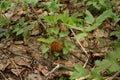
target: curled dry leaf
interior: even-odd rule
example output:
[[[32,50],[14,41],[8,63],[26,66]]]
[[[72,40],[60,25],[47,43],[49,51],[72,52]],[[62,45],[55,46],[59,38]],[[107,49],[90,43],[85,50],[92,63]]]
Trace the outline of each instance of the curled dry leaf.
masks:
[[[13,45],[15,44],[11,45],[9,48],[9,51],[16,55],[25,55],[27,52],[27,50],[25,46],[21,45]]]
[[[58,60],[53,63],[55,65],[61,64],[66,66],[72,68],[74,67],[74,63],[71,61],[62,60]]]
[[[7,60],[9,59],[2,59],[4,60],[0,60],[0,70],[3,71],[4,71],[6,67],[8,67],[11,63],[11,62]]]
[[[29,67],[30,68],[31,63],[29,62],[31,61],[26,58],[18,56],[17,56],[13,58],[15,59],[14,60],[17,65]]]
[[[48,71],[47,67],[43,66],[40,64],[37,66],[37,70],[39,71],[44,75],[45,75],[49,72]]]

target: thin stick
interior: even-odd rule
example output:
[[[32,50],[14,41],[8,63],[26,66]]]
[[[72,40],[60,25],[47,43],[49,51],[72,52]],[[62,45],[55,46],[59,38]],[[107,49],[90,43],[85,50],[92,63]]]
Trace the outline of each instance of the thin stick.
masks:
[[[77,42],[85,53],[88,58],[85,63],[84,66],[85,68],[89,60],[89,57],[87,52],[78,39],[77,41],[76,39]],[[74,36],[76,35],[72,29],[70,29]]]
[[[0,73],[4,78],[6,80],[8,80],[6,77],[2,72],[1,70]]]
[[[111,77],[104,80],[113,80],[120,72],[120,71],[119,71],[115,73],[112,77]]]
[[[58,65],[45,75],[46,76],[48,76],[52,73],[59,68],[60,68],[60,64],[58,64]]]
[[[84,47],[82,45],[79,41],[80,40],[76,40],[77,42],[85,53],[88,58],[88,54]],[[74,36],[76,35],[72,29],[70,29]]]
[[[46,80],[48,80],[49,76],[54,72],[61,67],[59,63],[58,65],[45,75],[47,77]]]
[[[37,13],[36,13],[34,9],[31,5],[32,4],[28,4],[28,5],[31,9],[33,13],[34,12],[35,13],[35,17],[42,26],[43,26],[44,30],[46,30],[46,27],[43,23],[41,19],[41,17],[40,19]]]

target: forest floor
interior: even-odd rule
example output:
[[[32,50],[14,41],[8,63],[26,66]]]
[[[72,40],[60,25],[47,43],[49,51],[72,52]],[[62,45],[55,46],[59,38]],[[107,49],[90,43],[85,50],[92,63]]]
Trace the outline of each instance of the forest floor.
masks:
[[[51,48],[62,46],[61,50],[60,51],[64,48],[64,46],[60,44],[53,45],[46,53],[47,55],[48,53],[47,58],[45,58],[46,56],[42,54],[41,47],[44,43],[37,40],[41,37],[47,38],[49,37],[46,33],[44,26],[48,27],[47,23],[43,20],[41,18],[41,24],[37,25],[35,24],[36,16],[35,18],[36,15],[40,17],[41,16],[50,15],[54,13],[44,9],[42,3],[43,2],[48,2],[47,0],[45,1],[39,1],[35,7],[31,8],[30,6],[26,6],[22,4],[13,2],[13,5],[18,5],[16,9],[14,11],[10,10],[7,11],[3,14],[7,16],[6,17],[10,18],[11,22],[12,23],[8,25],[10,26],[19,23],[20,18],[24,17],[26,22],[27,21],[31,21],[30,24],[34,24],[34,25],[33,29],[29,30],[30,34],[30,37],[26,39],[26,38],[22,37],[22,35],[16,36],[15,33],[10,34],[10,38],[1,37],[0,40],[0,80],[71,80],[68,78],[72,75],[72,71],[68,69],[73,69],[76,64],[83,66],[87,71],[89,73],[95,66],[95,61],[104,59],[106,54],[107,53],[113,50],[113,47],[109,45],[110,42],[116,39],[116,36],[110,36],[110,33],[116,29],[116,24],[110,19],[106,19],[99,27],[92,31],[88,33],[87,37],[84,37],[79,40],[75,40],[73,37],[80,32],[80,31],[73,29],[69,29],[70,32],[68,36],[62,38],[62,40],[66,39],[70,41],[75,45],[75,49],[72,51],[68,52],[67,56],[62,57],[58,57],[55,59],[51,59],[50,55],[54,55],[55,54],[51,52]],[[94,17],[97,17],[103,12],[98,10],[99,11],[92,10],[88,7],[87,7],[85,2],[83,1],[78,3],[76,7],[74,4],[74,0],[60,0],[60,3],[65,5],[61,7],[60,6],[60,11],[56,13],[62,14],[66,10],[68,11],[70,16],[77,12],[82,14],[82,16],[78,17],[84,20],[84,19],[86,15],[85,13],[86,9],[90,10]],[[120,9],[120,5],[116,1],[115,4],[117,7],[114,11],[117,15],[119,15]],[[104,80],[109,80],[108,78],[113,75],[109,75],[103,74]],[[64,31],[65,25],[59,23],[57,24],[61,27],[59,28]],[[120,80],[120,75],[118,75],[119,78],[113,79],[116,80]],[[25,7],[30,7],[25,12]],[[77,79],[80,80],[86,80],[84,79]],[[87,26],[91,26],[89,25],[84,25]],[[53,48],[53,52],[55,51]],[[59,40],[58,43],[60,43]]]

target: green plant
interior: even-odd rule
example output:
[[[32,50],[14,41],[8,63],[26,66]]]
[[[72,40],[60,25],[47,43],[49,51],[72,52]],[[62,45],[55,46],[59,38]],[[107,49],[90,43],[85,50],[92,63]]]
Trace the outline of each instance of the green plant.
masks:
[[[76,79],[82,77],[86,77],[87,76],[87,72],[83,67],[79,65],[75,65],[73,72],[73,73],[70,77],[71,80]]]
[[[25,5],[29,5],[28,4],[32,5],[32,7],[35,7],[38,2],[39,1],[41,0],[15,0],[13,1],[19,2]]]
[[[17,34],[15,35],[17,36],[22,34],[24,38],[29,38],[30,36],[29,30],[33,29],[34,27],[34,25],[30,25],[28,20],[26,23],[24,17],[22,17],[19,21],[19,23],[15,25],[12,26],[12,32]]]
[[[56,52],[54,56],[57,57],[61,56],[62,57],[66,56],[69,52],[74,50],[75,46],[72,42],[67,40],[63,40],[64,37],[68,36],[69,32],[69,29],[68,31],[69,27],[68,29],[67,27],[65,31],[61,31],[59,25],[58,27],[57,23],[59,20],[63,21],[67,23],[67,21],[63,19],[67,19],[66,18],[62,19],[61,17],[64,17],[62,16],[66,17],[69,15],[65,13],[63,15],[61,14],[55,14],[47,16],[41,17],[43,18],[45,22],[48,22],[46,23],[50,26],[48,26],[46,31],[47,33],[47,35],[52,36],[53,36],[52,39],[53,40],[48,40],[52,38],[50,37],[46,38],[48,39],[43,38],[39,38],[38,40],[45,43],[44,45],[43,43],[43,46],[41,48],[43,54],[49,51],[50,47],[50,45],[53,41],[57,39],[57,40],[61,41],[61,42],[63,45],[63,49],[61,54],[57,53]],[[49,43],[45,41],[51,41]],[[74,21],[74,18],[71,19],[70,17],[71,21],[73,19]],[[43,49],[47,48],[46,49],[46,50]]]
[[[7,0],[2,0],[0,3],[0,38],[3,37],[7,37],[8,39],[9,35],[9,29],[5,29],[8,28],[11,21],[9,21],[11,20],[7,18],[5,14],[5,10],[6,11],[11,8],[11,6],[12,0],[6,1]]]
[[[119,62],[120,58],[120,54],[119,50],[120,52],[119,48],[116,48],[115,50],[109,53],[108,52],[105,59],[101,61],[96,61],[95,63],[97,64],[95,65],[99,67],[95,68],[99,71],[106,71],[107,70],[111,73],[118,71],[120,71],[120,66]]]
[[[3,11],[5,11],[9,9],[11,5],[12,1],[13,0],[5,1],[7,0],[2,0],[0,3],[0,12]]]
[[[114,3],[109,0],[89,0],[91,1],[87,1],[87,6],[88,6],[92,9],[103,10],[114,9],[115,5],[115,3]]]
[[[6,29],[0,28],[0,38],[6,36],[7,38],[7,34],[8,30]]]
[[[120,71],[120,63],[119,65],[120,61],[120,52],[119,48],[116,48],[114,51],[107,53],[106,57],[104,57],[106,58],[101,61],[97,61],[99,60],[95,61],[96,67],[97,68],[94,68],[91,72],[89,76],[87,76],[88,74],[85,70],[85,69],[81,67],[83,66],[77,66],[79,65],[76,66],[75,64],[75,70],[73,70],[73,73],[70,77],[70,79],[75,79],[83,77],[85,77],[85,79],[91,80],[92,79],[99,80],[103,80],[103,77],[99,74],[101,73],[105,73],[105,71],[108,75],[109,74]]]
[[[47,28],[46,32],[47,30],[47,35],[50,35],[48,36],[52,35],[53,36],[54,34],[54,38],[58,38],[58,36],[60,40],[61,38],[67,36],[69,33],[69,29],[74,29],[80,31],[80,33],[79,33],[73,37],[78,40],[86,36],[87,36],[88,32],[89,32],[96,29],[97,28],[102,24],[102,22],[108,18],[112,18],[116,21],[115,22],[119,21],[119,18],[111,11],[113,10],[108,10],[104,11],[101,15],[96,18],[96,23],[95,20],[92,14],[87,10],[86,11],[86,17],[84,22],[83,19],[80,19],[76,17],[69,16],[68,12],[66,11],[62,14],[55,14],[47,16],[42,17],[48,25],[51,25]],[[66,31],[64,32],[65,31],[60,31],[60,29],[58,25],[57,26],[58,21],[62,21],[66,27]],[[85,27],[84,26],[85,22],[87,24],[93,25],[92,26],[87,28]],[[66,49],[68,48],[64,48],[63,51],[64,54],[69,52],[70,51]]]
[[[60,4],[58,0],[51,0],[48,2],[43,2],[44,8],[45,9],[52,12],[58,12],[59,11],[59,7],[63,5],[61,4]]]
[[[58,39],[57,37],[57,40],[60,40],[63,46],[63,48],[62,52],[59,53],[57,52],[52,53],[52,55],[54,58],[63,57],[67,56],[69,52],[73,51],[75,47],[75,45],[71,42],[67,40],[64,40],[61,38]],[[51,45],[54,40],[56,40],[56,38],[54,37],[42,38],[42,37],[37,40],[40,41],[44,43],[41,47],[41,49],[42,53],[45,58],[48,58],[48,55],[51,54],[50,49],[51,49]],[[56,47],[58,46],[53,46]]]
[[[111,45],[116,48],[119,47],[120,41],[120,26],[117,26],[115,31],[111,32],[110,36],[111,35],[112,36],[116,36],[117,39],[111,42],[110,45]]]

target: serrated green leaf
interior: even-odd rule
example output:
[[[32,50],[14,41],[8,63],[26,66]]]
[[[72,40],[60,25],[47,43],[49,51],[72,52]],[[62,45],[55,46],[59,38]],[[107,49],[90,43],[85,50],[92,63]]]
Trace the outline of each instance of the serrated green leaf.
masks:
[[[116,60],[120,59],[120,49],[118,48],[115,49],[115,50],[109,53],[107,53],[106,58],[107,59],[111,60],[112,61],[118,61]]]
[[[60,31],[59,36],[62,37],[68,36],[69,32],[70,31],[63,31],[65,32],[61,32]]]
[[[73,73],[70,77],[71,80],[76,79],[81,77],[79,73],[77,72],[73,72]]]
[[[86,71],[83,67],[79,65],[75,65],[75,69],[71,77],[69,78],[72,79],[77,79],[78,78],[87,76],[87,72]]]
[[[95,69],[97,68],[93,69],[90,76],[92,79],[91,80],[93,79],[98,80],[103,80],[103,79],[98,70]]]
[[[59,32],[60,28],[58,27],[52,27],[54,28],[49,28],[47,29],[47,33],[52,35],[53,34],[57,35]]]
[[[86,11],[86,15],[85,19],[86,23],[91,24],[94,22],[94,18],[92,14],[87,10]]]
[[[71,41],[65,40],[64,43],[65,47],[70,51],[73,51],[75,47],[75,46]]]
[[[78,40],[87,36],[87,33],[80,33],[76,35],[75,36],[74,38]]]
[[[63,15],[62,13],[60,16],[61,21],[66,24],[70,23],[69,22],[69,14],[66,10]]]
[[[29,2],[32,6],[32,7],[36,7],[35,6],[38,2],[40,0],[28,0]]]
[[[63,5],[61,4],[60,4],[58,0],[51,0],[48,2],[43,2],[44,8],[45,9],[46,9],[53,12],[58,12],[59,11],[59,7]]]
[[[47,46],[48,45],[43,44],[41,47],[41,50],[43,54],[47,52],[49,49]]]
[[[55,14],[55,15],[43,16],[42,18],[46,21],[48,25],[50,25],[54,26],[56,24],[60,17],[59,15]]]
[[[63,48],[63,54],[66,55],[68,54],[69,50],[68,48]]]
[[[98,66],[97,69],[99,71],[103,71],[101,70],[108,69],[112,64],[110,60],[103,59],[105,60],[99,61],[95,61],[96,66]]]
[[[112,64],[110,68],[108,69],[112,72],[120,71],[120,66],[117,62],[113,61],[115,62],[112,62]]]

